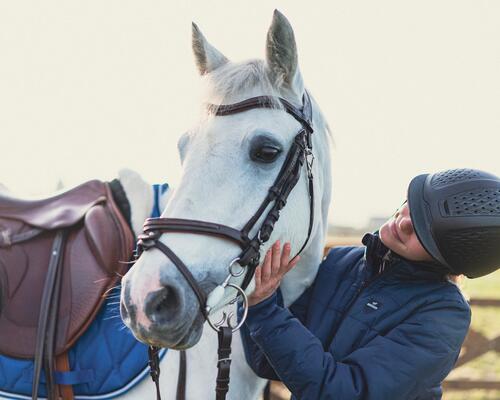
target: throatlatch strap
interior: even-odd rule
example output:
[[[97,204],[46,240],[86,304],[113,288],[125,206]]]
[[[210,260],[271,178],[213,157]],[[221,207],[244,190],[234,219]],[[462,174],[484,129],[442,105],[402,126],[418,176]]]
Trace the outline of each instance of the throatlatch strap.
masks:
[[[314,215],[314,186],[312,176],[308,179],[309,200],[310,206],[309,226],[308,230],[307,237],[301,248],[297,253],[292,259],[292,260],[300,254],[306,246],[310,238],[310,236],[312,231]]]
[[[221,327],[218,333],[218,340],[219,344],[218,353],[218,364],[217,362],[218,373],[216,383],[216,400],[225,400],[229,388],[230,372],[231,358],[230,360],[232,335],[232,328],[228,327]]]

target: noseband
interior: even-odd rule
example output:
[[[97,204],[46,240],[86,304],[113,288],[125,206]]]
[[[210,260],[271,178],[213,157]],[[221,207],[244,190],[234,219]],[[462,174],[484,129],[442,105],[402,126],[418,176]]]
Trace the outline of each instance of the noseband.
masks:
[[[213,329],[217,330],[219,337],[219,374],[217,379],[216,400],[224,399],[228,389],[229,375],[231,334],[240,328],[246,317],[248,303],[244,292],[253,277],[256,268],[259,264],[261,246],[268,241],[279,218],[281,209],[285,206],[289,195],[299,180],[302,167],[305,163],[307,173],[310,210],[309,226],[306,239],[295,257],[300,254],[307,244],[312,231],[314,214],[314,200],[312,166],[314,158],[312,151],[312,107],[308,91],[304,92],[302,108],[298,109],[282,97],[262,96],[250,98],[238,103],[226,105],[208,105],[208,112],[216,116],[226,116],[258,108],[277,109],[276,105],[281,104],[284,110],[301,124],[301,128],[295,137],[278,175],[259,208],[241,230],[215,223],[196,220],[172,218],[150,218],[146,220],[138,242],[138,253],[156,248],[165,254],[177,268],[191,287],[198,300],[202,314]],[[225,238],[239,245],[242,252],[229,264],[229,276],[207,296],[184,263],[169,247],[159,240],[161,235],[167,232],[179,232],[203,234]],[[244,302],[244,316],[234,328],[230,321],[231,315],[225,315],[221,321],[214,324],[209,320],[209,311],[222,300],[226,287],[231,287],[237,291],[238,295],[231,303],[235,302],[240,295]],[[272,204],[259,229],[253,237],[249,236],[252,229],[267,209]],[[231,278],[240,276],[246,272],[242,284],[238,286],[230,282]],[[159,370],[151,373],[157,385]],[[151,364],[156,368],[157,360],[152,360]],[[239,270],[234,269],[236,264],[240,266]],[[153,350],[150,354],[158,353]],[[229,326],[222,326],[225,322]]]

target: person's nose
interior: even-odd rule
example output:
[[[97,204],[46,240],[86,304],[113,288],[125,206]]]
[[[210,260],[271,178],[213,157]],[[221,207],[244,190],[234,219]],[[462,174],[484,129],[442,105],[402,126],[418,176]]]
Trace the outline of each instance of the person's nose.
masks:
[[[411,235],[414,231],[412,223],[409,214],[408,216],[404,216],[400,219],[399,223],[399,227],[402,232],[408,235]]]

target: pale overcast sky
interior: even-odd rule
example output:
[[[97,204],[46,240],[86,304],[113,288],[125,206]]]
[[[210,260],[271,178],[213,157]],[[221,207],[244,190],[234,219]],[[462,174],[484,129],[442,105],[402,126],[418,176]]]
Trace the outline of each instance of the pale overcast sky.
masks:
[[[191,21],[196,21],[210,42],[234,61],[263,56],[266,32],[275,7],[281,10],[293,24],[298,44],[300,64],[305,82],[329,120],[336,143],[333,155],[334,181],[331,221],[340,224],[363,225],[371,215],[388,215],[402,202],[410,178],[419,173],[458,167],[482,168],[500,175],[500,1],[429,0],[412,2],[398,0],[330,1],[138,1],[71,1],[15,1],[0,2],[0,182],[21,195],[46,193],[54,189],[60,178],[67,187],[95,177],[106,179],[113,178],[120,167],[136,168],[150,182],[166,181],[175,185],[181,176],[176,146],[178,137],[191,126],[197,108],[198,78],[191,51]]]

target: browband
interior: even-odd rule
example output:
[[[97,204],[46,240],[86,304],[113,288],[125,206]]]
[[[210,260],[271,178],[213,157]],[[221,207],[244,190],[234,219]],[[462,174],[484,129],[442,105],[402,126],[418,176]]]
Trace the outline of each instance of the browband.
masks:
[[[280,109],[279,104],[281,104],[284,110],[296,119],[306,129],[311,133],[313,132],[312,123],[312,106],[307,92],[305,92],[303,96],[303,105],[302,110],[298,109],[290,102],[283,98],[275,96],[259,96],[247,99],[236,103],[224,105],[207,104],[207,109],[209,113],[219,116],[224,116],[238,113],[258,108]]]

